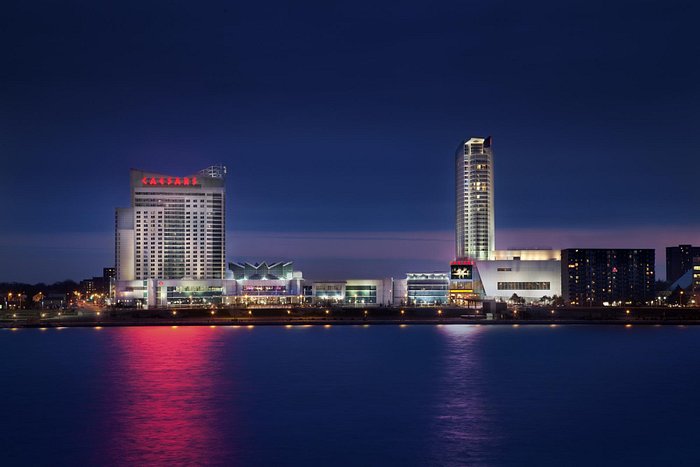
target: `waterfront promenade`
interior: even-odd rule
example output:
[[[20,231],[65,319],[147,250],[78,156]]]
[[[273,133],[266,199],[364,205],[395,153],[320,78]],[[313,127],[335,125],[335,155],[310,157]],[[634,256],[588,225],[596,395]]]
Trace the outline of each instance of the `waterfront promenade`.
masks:
[[[484,325],[572,325],[579,324],[616,325],[700,325],[700,308],[671,308],[667,307],[651,308],[556,308],[538,307],[507,310],[487,316],[482,310],[459,308],[342,308],[304,307],[300,308],[254,308],[218,309],[190,308],[145,310],[137,309],[65,310],[22,310],[0,315],[0,328],[37,328],[143,326],[295,326],[318,325],[326,326],[347,325],[452,325],[461,324]]]

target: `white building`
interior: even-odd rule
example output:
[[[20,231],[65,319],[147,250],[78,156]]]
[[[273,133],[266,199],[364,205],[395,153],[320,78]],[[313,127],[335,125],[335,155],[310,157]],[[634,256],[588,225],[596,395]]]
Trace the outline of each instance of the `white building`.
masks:
[[[473,137],[462,142],[456,152],[456,259],[489,260],[495,247],[495,228],[494,207],[492,138]]]
[[[116,302],[128,302],[139,301],[150,306],[165,306],[174,300],[179,301],[182,294],[197,299],[225,293],[225,180],[226,168],[222,166],[212,166],[197,173],[183,177],[159,174],[132,169],[130,173],[131,185],[131,206],[127,208],[118,208],[116,212],[115,245],[116,275],[117,282],[116,293]]]
[[[268,263],[264,261],[260,263],[236,262],[229,263],[230,275],[235,284],[234,288],[227,289],[228,295],[223,302],[229,305],[260,305],[267,306],[300,304],[303,300],[303,276],[301,272],[293,270],[293,265],[292,261]]]
[[[535,301],[544,296],[551,297],[555,295],[561,296],[561,252],[557,250],[502,250],[493,252],[494,260],[475,261],[476,272],[474,276],[475,282],[480,282],[484,298],[509,300],[514,294],[529,301]]]

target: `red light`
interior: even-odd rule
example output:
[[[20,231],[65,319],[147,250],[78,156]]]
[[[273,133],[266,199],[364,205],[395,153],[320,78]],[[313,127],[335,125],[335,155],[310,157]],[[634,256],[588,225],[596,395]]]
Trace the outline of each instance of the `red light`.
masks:
[[[197,177],[154,177],[144,176],[141,180],[142,185],[159,185],[164,186],[168,185],[185,186],[193,186],[198,184]]]

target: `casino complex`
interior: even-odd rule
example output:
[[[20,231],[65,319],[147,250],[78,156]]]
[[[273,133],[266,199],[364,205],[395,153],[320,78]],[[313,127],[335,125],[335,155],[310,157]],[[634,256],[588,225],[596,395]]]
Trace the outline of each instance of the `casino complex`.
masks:
[[[570,304],[590,304],[646,302],[654,296],[654,250],[529,249],[495,250],[493,138],[472,137],[459,144],[455,156],[455,214],[456,240],[455,259],[442,271],[408,272],[404,278],[349,279],[340,281],[306,280],[291,261],[250,263],[226,262],[226,167],[212,166],[190,175],[176,176],[131,169],[131,207],[117,208],[115,219],[115,248],[116,276],[114,299],[117,304],[148,308],[221,305],[240,306],[276,306],[309,304],[323,306],[367,307],[376,306],[478,306],[486,300],[532,302],[559,296]],[[588,265],[597,259],[600,264],[594,270]]]

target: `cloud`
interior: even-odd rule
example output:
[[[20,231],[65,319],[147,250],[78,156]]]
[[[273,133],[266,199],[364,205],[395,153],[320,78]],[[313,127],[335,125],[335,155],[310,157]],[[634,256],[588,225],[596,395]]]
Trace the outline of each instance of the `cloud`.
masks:
[[[444,270],[454,255],[454,232],[450,230],[423,231],[307,232],[266,232],[233,230],[227,233],[227,260],[257,261],[292,260],[309,278],[380,277],[402,277],[406,272]],[[102,268],[114,264],[114,241],[112,232],[84,233],[64,232],[60,233],[10,234],[0,235],[0,281],[50,282],[67,278],[80,279],[101,274]],[[496,243],[497,249],[547,247],[555,249],[582,247],[597,248],[652,248],[656,250],[657,278],[665,278],[665,247],[685,243],[700,245],[700,227],[677,226],[613,227],[598,229],[558,228],[505,228],[497,229]]]

